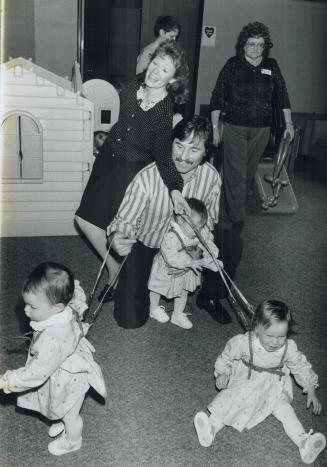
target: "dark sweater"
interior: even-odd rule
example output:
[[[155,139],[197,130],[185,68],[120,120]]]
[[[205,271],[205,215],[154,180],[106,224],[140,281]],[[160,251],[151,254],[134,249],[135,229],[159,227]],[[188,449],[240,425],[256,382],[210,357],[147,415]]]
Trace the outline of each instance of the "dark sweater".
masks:
[[[183,181],[181,176],[177,171],[172,157],[173,102],[169,94],[152,108],[146,111],[142,110],[136,98],[136,94],[141,84],[140,75],[121,93],[121,104],[119,118],[118,122],[112,127],[108,138],[112,152],[129,161],[141,161],[156,162],[161,176],[165,184],[170,191],[176,189],[181,191],[183,187]]]
[[[225,113],[225,121],[231,124],[249,127],[267,127],[271,126],[272,120],[272,101],[273,95],[277,102],[279,109],[289,109],[290,105],[286,85],[276,60],[272,58],[263,58],[262,62],[256,67],[247,62],[244,56],[239,57],[237,56],[229,59],[219,74],[215,87],[212,93],[210,104],[210,111],[219,110]]]

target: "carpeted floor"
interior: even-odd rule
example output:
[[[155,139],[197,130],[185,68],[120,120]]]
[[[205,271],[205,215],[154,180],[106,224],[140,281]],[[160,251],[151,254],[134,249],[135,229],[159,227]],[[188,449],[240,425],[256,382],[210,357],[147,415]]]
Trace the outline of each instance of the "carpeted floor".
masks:
[[[215,360],[228,338],[243,331],[233,315],[233,324],[224,326],[217,324],[205,312],[195,309],[195,297],[191,297],[194,329],[186,331],[171,324],[160,324],[151,320],[139,330],[125,330],[118,327],[112,316],[112,305],[105,305],[88,337],[96,348],[96,359],[102,367],[110,394],[105,403],[91,393],[87,396],[82,411],[84,423],[83,446],[80,451],[58,458],[52,457],[47,451],[48,436],[46,422],[34,414],[15,410],[15,395],[0,395],[0,426],[1,432],[0,467],[100,466],[125,467],[139,466],[156,467],[190,466],[293,467],[302,466],[297,449],[287,437],[278,421],[271,417],[250,431],[239,433],[231,428],[225,428],[217,437],[212,447],[206,449],[199,446],[193,426],[193,416],[199,410],[204,410],[216,393],[213,369]],[[300,349],[305,353],[320,377],[319,396],[324,407],[320,417],[315,417],[310,410],[306,410],[306,398],[294,383],[294,407],[305,428],[323,431],[327,436],[327,360],[327,293],[326,288],[327,266],[327,185],[323,176],[315,177],[309,170],[296,174],[294,187],[299,205],[299,212],[295,215],[262,215],[256,206],[254,198],[249,197],[247,222],[244,231],[244,254],[235,280],[243,293],[255,305],[264,298],[276,298],[286,301],[292,309],[297,323],[295,339]],[[101,263],[85,245],[82,239],[77,237],[7,238],[1,240],[1,299],[0,342],[1,346],[0,371],[24,365],[27,347],[19,340],[7,339],[23,333],[25,322],[19,295],[23,280],[33,267],[41,261],[50,260],[62,262],[72,269],[86,291],[90,292]],[[320,456],[314,465],[327,466],[327,452]]]

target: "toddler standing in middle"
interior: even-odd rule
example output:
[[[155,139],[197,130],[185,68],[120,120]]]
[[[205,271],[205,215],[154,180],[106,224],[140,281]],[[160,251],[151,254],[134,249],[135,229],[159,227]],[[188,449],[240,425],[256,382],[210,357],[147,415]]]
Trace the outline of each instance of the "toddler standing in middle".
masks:
[[[211,255],[200,242],[192,228],[180,215],[175,215],[163,239],[159,253],[155,256],[148,284],[150,292],[150,317],[162,323],[169,322],[169,316],[163,306],[158,306],[162,295],[169,299],[174,298],[174,308],[171,319],[172,323],[185,329],[190,329],[193,325],[184,310],[187,302],[188,293],[194,291],[200,285],[202,267],[217,271],[217,267],[212,257],[218,258],[218,249],[213,242],[213,237],[206,225],[208,215],[205,203],[195,198],[186,199],[191,209],[191,219],[193,223],[199,230],[210,250]]]

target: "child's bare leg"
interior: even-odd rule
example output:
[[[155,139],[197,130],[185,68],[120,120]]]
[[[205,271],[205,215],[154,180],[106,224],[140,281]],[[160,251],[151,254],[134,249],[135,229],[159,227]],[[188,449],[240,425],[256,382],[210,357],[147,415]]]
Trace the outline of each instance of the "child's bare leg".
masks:
[[[150,291],[149,295],[150,301],[150,309],[149,316],[154,319],[161,323],[165,323],[169,321],[169,316],[166,312],[164,307],[163,306],[159,306],[161,296],[158,292]]]
[[[187,290],[183,290],[181,294],[181,296],[175,298],[174,301],[174,308],[171,320],[172,323],[185,329],[189,329],[193,327],[193,324],[184,312],[186,306],[188,294]]]
[[[67,414],[63,418],[63,422],[65,426],[65,430],[67,438],[71,441],[77,441],[81,436],[83,428],[83,421],[80,415],[80,412],[85,396],[84,394],[75,404]]]

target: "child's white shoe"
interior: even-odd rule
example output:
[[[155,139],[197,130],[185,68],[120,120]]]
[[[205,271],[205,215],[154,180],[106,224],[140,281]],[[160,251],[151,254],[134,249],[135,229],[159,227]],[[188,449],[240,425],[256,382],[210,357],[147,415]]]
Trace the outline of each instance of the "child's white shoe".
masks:
[[[64,432],[61,436],[48,444],[48,448],[49,452],[53,455],[58,456],[75,451],[80,449],[82,445],[82,438],[81,436],[78,440],[74,441],[69,440]]]
[[[191,329],[193,326],[193,324],[187,316],[187,314],[183,312],[175,312],[175,311],[172,313],[171,322],[172,323],[184,329]]]
[[[200,445],[204,447],[209,447],[212,443],[214,439],[213,429],[212,428],[208,415],[204,412],[201,411],[196,414],[194,418],[194,424],[197,434]]]
[[[56,422],[58,423],[53,423],[50,427],[48,433],[50,437],[55,437],[61,433],[64,429],[64,425],[63,422]]]
[[[302,461],[306,464],[310,464],[314,462],[318,456],[324,449],[326,446],[326,440],[325,436],[321,433],[313,433],[310,429],[309,433],[304,435],[304,440],[302,445],[299,449]]]
[[[162,306],[157,306],[153,308],[150,307],[150,311],[149,316],[157,321],[161,323],[165,323],[169,321],[169,316],[166,312],[164,307]]]

